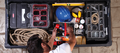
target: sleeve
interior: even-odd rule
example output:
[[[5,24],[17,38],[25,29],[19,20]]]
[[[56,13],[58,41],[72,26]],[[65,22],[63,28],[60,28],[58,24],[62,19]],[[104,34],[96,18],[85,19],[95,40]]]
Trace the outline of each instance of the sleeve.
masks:
[[[71,46],[67,43],[64,43],[58,46],[57,47],[56,49],[49,52],[50,53],[72,53],[70,47]]]

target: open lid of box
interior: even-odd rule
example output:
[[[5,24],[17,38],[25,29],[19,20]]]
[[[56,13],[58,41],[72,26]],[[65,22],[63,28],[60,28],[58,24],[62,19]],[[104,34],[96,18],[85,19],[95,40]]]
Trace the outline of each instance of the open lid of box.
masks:
[[[110,2],[110,0],[5,0],[6,5],[7,4],[12,3],[48,3],[61,2],[73,2],[71,3],[76,2],[85,2],[90,1],[88,2],[101,1],[105,1]]]

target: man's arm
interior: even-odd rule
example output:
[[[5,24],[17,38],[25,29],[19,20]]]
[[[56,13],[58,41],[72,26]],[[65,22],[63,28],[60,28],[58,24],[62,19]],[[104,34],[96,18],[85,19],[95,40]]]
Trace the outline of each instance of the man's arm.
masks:
[[[54,39],[56,38],[56,36],[57,28],[54,28],[52,33],[52,37],[51,38],[47,44],[51,47],[51,51],[53,48]]]
[[[73,28],[71,27],[67,27],[67,31],[69,34],[69,41],[65,43],[68,43],[70,45],[71,51],[72,51],[76,43],[75,34],[74,36]]]

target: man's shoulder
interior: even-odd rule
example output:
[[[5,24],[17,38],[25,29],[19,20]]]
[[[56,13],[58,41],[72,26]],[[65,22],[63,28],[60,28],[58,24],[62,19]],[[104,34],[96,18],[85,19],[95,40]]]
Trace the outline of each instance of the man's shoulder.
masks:
[[[68,43],[64,43],[58,46],[57,47],[55,50],[52,50],[48,53],[67,53],[65,52],[71,53],[70,47]]]

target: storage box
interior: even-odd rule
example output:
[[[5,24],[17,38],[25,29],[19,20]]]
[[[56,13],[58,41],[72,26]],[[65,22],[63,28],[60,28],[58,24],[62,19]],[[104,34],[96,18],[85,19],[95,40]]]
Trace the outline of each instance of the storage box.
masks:
[[[5,16],[6,14],[5,20],[6,22],[5,27],[6,25],[5,34],[5,47],[8,48],[26,48],[26,46],[19,46],[11,44],[10,39],[9,33],[12,29],[13,32],[15,29],[22,28],[41,28],[46,30],[46,31],[52,28],[53,28],[55,23],[64,23],[62,22],[56,22],[56,16],[55,12],[57,8],[58,7],[53,7],[52,4],[56,3],[54,2],[61,3],[83,3],[86,5],[83,8],[82,16],[85,21],[85,24],[83,24],[84,28],[84,35],[86,38],[86,44],[82,45],[75,45],[75,47],[81,47],[98,46],[110,46],[112,44],[111,37],[111,24],[110,7],[110,0],[5,0],[6,5]],[[93,9],[95,8],[93,7],[97,8],[98,12],[96,13],[100,14],[99,17],[100,17],[99,20],[103,22],[100,22],[96,25],[93,25],[93,22],[91,20],[92,15],[97,11]],[[46,8],[46,9],[41,11],[37,10],[37,8],[36,9],[33,7],[38,7],[42,6],[43,7],[42,9]],[[39,24],[40,24],[43,19],[43,22],[42,23],[43,25],[34,25],[34,22],[39,22]],[[31,14],[31,13],[35,14],[33,15],[33,19],[29,19],[29,18]],[[77,28],[74,28],[74,33],[76,33]],[[81,36],[80,34],[76,34],[76,36]],[[27,15],[25,16],[21,15],[23,14]],[[34,19],[34,18],[39,18],[35,20]],[[44,21],[45,23],[44,25],[43,23]],[[103,35],[105,36],[101,36],[101,34]],[[95,35],[98,34],[98,36]],[[47,32],[50,33],[52,32]],[[42,8],[38,8],[40,9]],[[96,17],[95,19],[97,19]],[[32,7],[34,8],[31,8]],[[44,14],[41,14],[42,13]],[[93,18],[94,20],[94,17]],[[44,19],[45,18],[47,19]],[[97,29],[96,27],[97,26]]]

